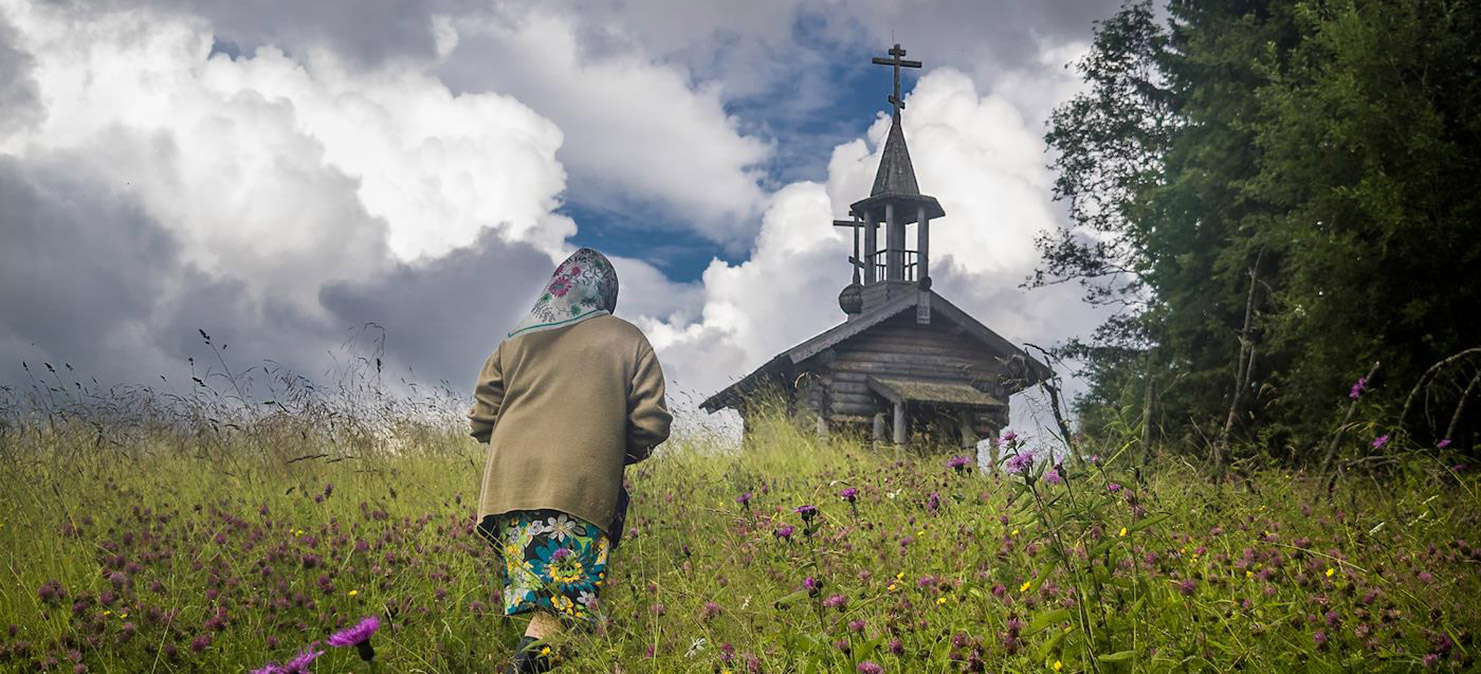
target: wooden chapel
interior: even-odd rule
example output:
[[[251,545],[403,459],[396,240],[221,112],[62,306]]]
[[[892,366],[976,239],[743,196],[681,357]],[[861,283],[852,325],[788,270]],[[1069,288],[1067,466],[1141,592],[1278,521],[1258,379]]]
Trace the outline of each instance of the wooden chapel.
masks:
[[[894,68],[893,117],[870,195],[850,205],[851,219],[832,223],[853,232],[852,280],[838,296],[846,321],[783,352],[701,404],[710,413],[726,408],[737,409],[746,424],[763,394],[780,395],[791,413],[813,418],[820,434],[852,426],[903,446],[913,435],[950,436],[965,446],[974,446],[981,437],[995,437],[1008,422],[1010,396],[1051,376],[1048,368],[932,290],[929,272],[930,222],[946,215],[936,198],[920,193],[902,129],[901,68],[920,68],[921,62],[902,59],[907,52],[897,44],[889,50],[890,58],[873,58],[873,63]],[[907,227],[914,225],[917,250],[907,249]]]

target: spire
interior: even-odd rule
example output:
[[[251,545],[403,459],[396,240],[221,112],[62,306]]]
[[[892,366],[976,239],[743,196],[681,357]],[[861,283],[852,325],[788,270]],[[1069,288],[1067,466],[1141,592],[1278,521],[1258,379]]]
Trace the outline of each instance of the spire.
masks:
[[[873,64],[891,66],[893,70],[893,93],[888,99],[892,106],[892,122],[870,197],[884,195],[919,195],[919,188],[916,180],[901,126],[902,115],[901,111],[905,106],[900,88],[900,68],[922,68],[922,62],[903,59],[907,52],[897,42],[888,52],[892,58],[875,57],[871,60]]]
[[[893,195],[920,195],[919,189],[901,126],[900,119],[897,115],[893,121],[887,138],[870,196]]]

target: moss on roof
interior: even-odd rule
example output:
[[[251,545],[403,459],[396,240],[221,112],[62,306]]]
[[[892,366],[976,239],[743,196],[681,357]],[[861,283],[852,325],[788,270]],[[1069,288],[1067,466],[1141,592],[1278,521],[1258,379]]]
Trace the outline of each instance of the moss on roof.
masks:
[[[922,402],[990,407],[1003,406],[1003,402],[963,382],[959,382],[893,377],[870,377],[870,384],[883,395],[893,401]]]

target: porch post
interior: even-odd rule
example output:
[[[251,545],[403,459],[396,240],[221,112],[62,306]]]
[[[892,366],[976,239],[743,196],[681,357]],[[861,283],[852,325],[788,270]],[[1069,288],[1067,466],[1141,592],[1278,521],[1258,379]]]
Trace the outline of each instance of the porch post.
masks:
[[[906,413],[904,401],[894,403],[894,411],[893,440],[895,445],[904,445],[906,441]]]

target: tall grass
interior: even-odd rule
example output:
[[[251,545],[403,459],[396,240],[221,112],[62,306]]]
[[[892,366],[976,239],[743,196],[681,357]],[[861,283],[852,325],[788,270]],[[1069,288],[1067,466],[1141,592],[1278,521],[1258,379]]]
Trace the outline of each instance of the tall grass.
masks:
[[[773,413],[756,420],[739,450],[698,432],[676,440],[627,472],[634,498],[622,547],[611,556],[599,631],[566,633],[553,643],[571,672],[881,671],[1400,671],[1473,667],[1481,564],[1475,479],[1416,461],[1390,473],[1327,484],[1299,473],[1252,466],[1241,479],[1216,484],[1196,469],[1123,438],[1078,447],[1087,461],[984,472],[930,447],[902,451],[843,436],[824,439]],[[97,413],[84,385],[6,407],[0,432],[0,545],[6,552],[0,595],[0,669],[105,672],[242,672],[290,658],[304,646],[368,615],[380,616],[376,664],[384,673],[501,671],[524,623],[502,616],[495,556],[472,529],[483,448],[464,435],[457,397],[341,399],[289,377],[269,405],[228,382],[229,393],[169,397],[137,391]],[[329,649],[311,672],[365,671],[352,649]],[[1001,448],[1005,462],[1023,448],[1011,441]],[[796,511],[803,504],[818,507],[810,522]]]

